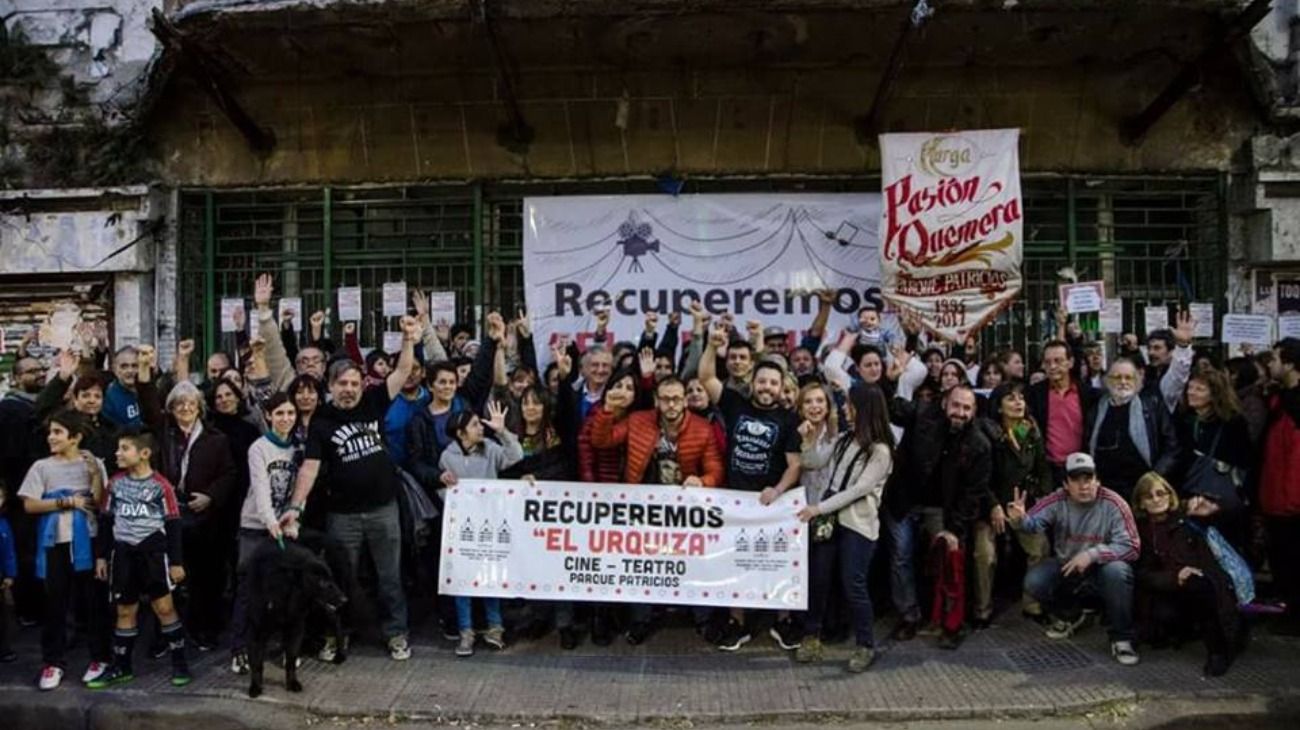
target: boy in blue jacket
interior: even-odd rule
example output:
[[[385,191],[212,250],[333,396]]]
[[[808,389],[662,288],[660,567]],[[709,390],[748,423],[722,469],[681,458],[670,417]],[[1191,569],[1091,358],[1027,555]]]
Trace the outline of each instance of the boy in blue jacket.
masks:
[[[7,519],[3,515],[3,509],[6,498],[6,490],[0,486],[0,664],[14,661],[16,657],[10,646],[8,638],[9,614],[9,594],[17,575],[17,561],[13,534]]]

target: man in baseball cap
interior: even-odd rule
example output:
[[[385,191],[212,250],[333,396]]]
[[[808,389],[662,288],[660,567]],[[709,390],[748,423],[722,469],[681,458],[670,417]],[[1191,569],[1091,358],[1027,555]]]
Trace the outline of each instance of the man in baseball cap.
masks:
[[[1061,488],[1039,500],[1027,513],[1025,509],[1025,493],[1013,488],[1013,500],[1007,506],[1007,516],[1014,529],[1037,534],[1051,528],[1053,554],[1028,570],[1024,589],[1039,601],[1053,619],[1046,633],[1049,638],[1065,640],[1086,624],[1088,618],[1079,603],[1081,596],[1100,596],[1110,621],[1109,633],[1113,658],[1123,666],[1137,665],[1139,658],[1133,647],[1133,572],[1131,563],[1139,558],[1140,542],[1133,514],[1122,497],[1097,483],[1095,462],[1088,453],[1070,453],[1065,462],[1066,477]]]
[[[778,354],[784,357],[788,354],[789,345],[789,341],[787,333],[785,329],[779,326],[768,326],[763,331],[764,345],[766,352]]]

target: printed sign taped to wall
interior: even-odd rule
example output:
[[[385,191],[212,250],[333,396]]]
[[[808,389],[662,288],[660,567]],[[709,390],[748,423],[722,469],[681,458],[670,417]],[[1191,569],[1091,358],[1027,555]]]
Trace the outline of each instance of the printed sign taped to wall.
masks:
[[[992,320],[1020,292],[1023,218],[1018,160],[1018,129],[880,135],[882,166],[881,273],[885,299],[897,306],[918,311],[927,328],[948,340],[960,342]]]
[[[806,526],[794,516],[802,506],[802,491],[793,489],[772,505],[760,505],[757,493],[723,489],[572,483],[493,480],[464,480],[446,492],[439,592],[446,595],[799,610],[806,609],[808,592]]]
[[[829,287],[837,290],[836,321],[847,326],[863,305],[881,305],[877,227],[881,200],[875,194],[723,194],[679,196],[587,196],[526,198],[524,204],[524,267],[526,302],[534,327],[534,340],[542,360],[557,337],[567,337],[585,345],[594,329],[594,311],[610,308],[612,339],[637,341],[643,329],[645,311],[686,313],[693,298],[715,315],[730,311],[741,324],[750,318],[797,332],[809,326],[818,308],[817,289]],[[682,331],[690,331],[689,315],[682,322]]]

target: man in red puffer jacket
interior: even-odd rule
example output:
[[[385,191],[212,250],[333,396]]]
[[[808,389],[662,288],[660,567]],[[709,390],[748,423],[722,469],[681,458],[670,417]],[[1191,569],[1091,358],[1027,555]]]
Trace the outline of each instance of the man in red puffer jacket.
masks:
[[[1266,526],[1269,563],[1280,598],[1287,602],[1287,612],[1274,631],[1287,635],[1300,635],[1300,563],[1295,559],[1300,553],[1300,412],[1300,338],[1287,338],[1276,344],[1270,373],[1278,389],[1269,398],[1269,425],[1265,436],[1258,502]]]

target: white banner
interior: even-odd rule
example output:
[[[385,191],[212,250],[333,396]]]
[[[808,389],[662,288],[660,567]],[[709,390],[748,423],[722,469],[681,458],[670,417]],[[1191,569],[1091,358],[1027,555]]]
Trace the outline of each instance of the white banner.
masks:
[[[760,505],[757,493],[723,489],[546,482],[464,480],[446,492],[439,592],[447,595],[802,610],[807,608],[807,530],[795,517],[802,504],[802,491],[793,489],[772,505]]]
[[[749,318],[802,333],[818,310],[815,290],[828,287],[839,290],[838,315],[830,330],[856,322],[857,311],[866,303],[881,304],[877,227],[881,200],[875,194],[721,194],[672,197],[661,195],[550,197],[524,199],[524,263],[526,299],[540,356],[546,360],[545,348],[557,335],[578,339],[583,345],[594,328],[593,310],[611,307],[611,341],[639,339],[646,311],[688,313],[690,300],[697,299],[712,313],[732,312],[741,331]],[[690,318],[684,318],[682,332],[690,331]]]
[[[1018,129],[880,135],[882,166],[881,272],[887,300],[898,306],[919,312],[927,328],[949,340],[959,342],[991,321],[1016,296],[1022,285],[1021,271],[1023,214],[1018,163]]]

